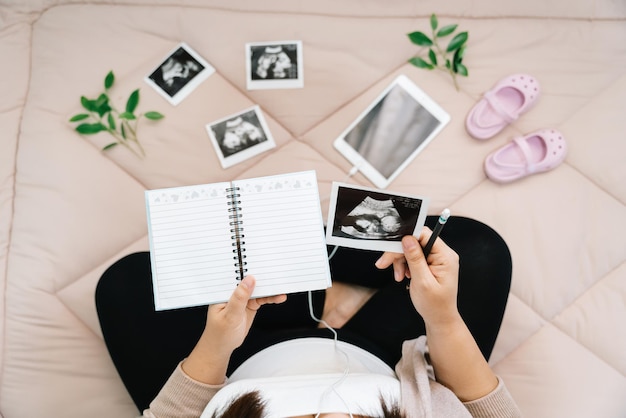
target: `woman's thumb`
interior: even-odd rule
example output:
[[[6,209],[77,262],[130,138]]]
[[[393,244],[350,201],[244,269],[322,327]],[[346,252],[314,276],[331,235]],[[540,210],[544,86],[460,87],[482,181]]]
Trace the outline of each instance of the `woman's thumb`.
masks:
[[[239,310],[243,311],[247,305],[248,302],[253,292],[255,285],[255,281],[254,277],[250,276],[246,276],[239,284],[231,296],[227,305],[226,309],[230,310],[232,309],[236,311]]]

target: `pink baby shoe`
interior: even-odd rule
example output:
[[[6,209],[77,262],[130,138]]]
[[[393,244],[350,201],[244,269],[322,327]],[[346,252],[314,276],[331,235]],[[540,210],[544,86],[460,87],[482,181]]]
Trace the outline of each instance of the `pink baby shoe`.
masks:
[[[507,144],[490,154],[486,159],[484,165],[485,172],[490,179],[499,183],[508,183],[536,173],[544,172],[553,169],[564,161],[567,151],[565,139],[559,131],[552,129],[542,129],[523,136],[517,137]]]
[[[522,114],[528,111],[536,102],[540,95],[540,87],[538,81],[530,75],[524,74],[514,74],[502,79],[491,89],[484,93],[483,97],[471,109],[466,119],[466,129],[470,135],[477,139],[487,139],[493,137]]]

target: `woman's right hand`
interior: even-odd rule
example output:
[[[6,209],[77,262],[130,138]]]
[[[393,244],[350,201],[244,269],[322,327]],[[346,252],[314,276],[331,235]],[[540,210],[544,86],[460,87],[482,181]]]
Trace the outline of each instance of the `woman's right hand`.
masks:
[[[419,237],[405,236],[402,240],[403,254],[386,253],[375,263],[380,269],[393,264],[396,280],[401,282],[405,275],[411,279],[409,289],[411,299],[416,309],[425,321],[430,359],[437,381],[453,391],[461,401],[466,402],[481,398],[494,391],[498,385],[498,379],[490,368],[469,330],[458,312],[457,304],[459,256],[439,238],[437,238],[428,257],[424,257],[422,247],[426,245],[432,233],[429,228],[424,228]]]
[[[402,238],[403,254],[388,252],[384,253],[376,263],[377,268],[386,268],[393,264],[395,281],[401,282],[406,277],[410,278],[409,292],[413,304],[426,323],[427,327],[449,324],[460,319],[457,307],[459,256],[439,238],[437,238],[428,257],[425,258],[422,248],[426,245],[432,233],[429,228],[423,227],[419,238],[409,235]]]

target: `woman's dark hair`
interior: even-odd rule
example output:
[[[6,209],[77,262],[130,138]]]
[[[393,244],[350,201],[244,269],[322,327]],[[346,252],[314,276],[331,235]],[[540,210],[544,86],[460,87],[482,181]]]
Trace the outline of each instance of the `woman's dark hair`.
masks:
[[[261,397],[258,391],[253,391],[247,393],[236,399],[226,408],[218,414],[216,411],[211,418],[239,418],[243,417],[250,418],[262,418],[264,414],[266,402]],[[394,404],[389,406],[381,396],[380,398],[382,406],[383,412],[382,418],[406,418],[404,414],[402,413],[398,404]]]
[[[254,391],[245,394],[233,401],[225,410],[221,411],[219,415],[216,411],[211,418],[240,418],[244,417],[249,418],[263,418],[265,407],[265,401],[261,399],[260,395],[258,391]]]
[[[388,406],[387,404],[381,396],[381,401],[383,412],[383,417],[386,418],[406,418],[406,417],[402,412],[398,404],[394,403],[392,406]]]

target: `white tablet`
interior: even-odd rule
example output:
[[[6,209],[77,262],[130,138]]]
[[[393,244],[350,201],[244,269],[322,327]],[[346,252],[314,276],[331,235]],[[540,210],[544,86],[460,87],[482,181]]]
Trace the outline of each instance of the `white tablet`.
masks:
[[[394,179],[426,146],[450,121],[450,115],[444,110],[409,79],[402,74],[394,80],[342,134],[335,141],[333,146],[378,188],[386,188]]]

